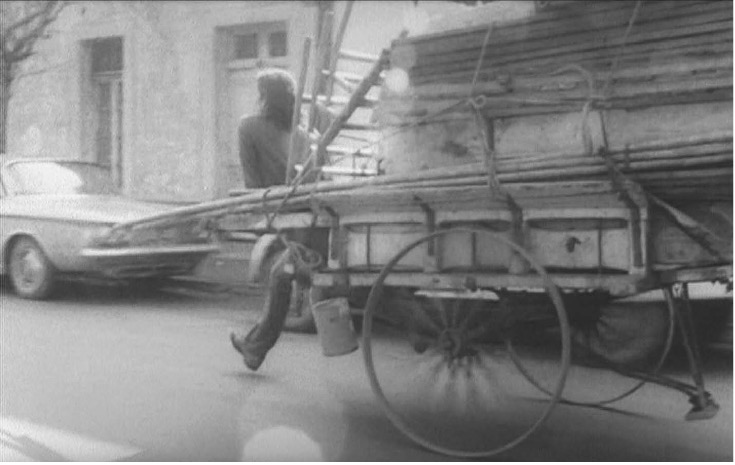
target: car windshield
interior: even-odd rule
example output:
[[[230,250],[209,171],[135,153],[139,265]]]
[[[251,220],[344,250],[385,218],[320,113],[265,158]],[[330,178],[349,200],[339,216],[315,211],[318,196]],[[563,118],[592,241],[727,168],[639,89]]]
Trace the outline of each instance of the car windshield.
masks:
[[[109,169],[96,165],[84,163],[46,161],[14,163],[8,167],[8,172],[12,178],[15,190],[19,194],[33,195],[44,194],[72,194],[105,195],[117,193]]]

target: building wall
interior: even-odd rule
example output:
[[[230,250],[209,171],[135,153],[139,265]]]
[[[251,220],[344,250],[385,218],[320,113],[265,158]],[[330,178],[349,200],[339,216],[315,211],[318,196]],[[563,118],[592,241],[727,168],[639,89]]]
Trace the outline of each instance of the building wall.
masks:
[[[288,29],[289,45],[288,69],[298,75],[304,36],[315,36],[316,2],[283,1],[213,2],[133,2],[112,1],[71,3],[53,26],[51,38],[40,43],[37,56],[25,64],[22,77],[14,84],[9,116],[8,150],[9,156],[66,157],[95,160],[90,143],[89,40],[113,36],[123,37],[124,67],[123,72],[122,169],[121,176],[124,193],[141,199],[175,203],[195,202],[221,197],[227,193],[222,186],[222,162],[226,148],[217,134],[223,96],[217,60],[218,34],[227,26],[285,20]],[[402,15],[414,7],[411,1],[395,2],[356,2],[344,46],[355,50],[376,53],[398,35],[403,26]],[[340,21],[345,2],[338,2],[335,21]]]

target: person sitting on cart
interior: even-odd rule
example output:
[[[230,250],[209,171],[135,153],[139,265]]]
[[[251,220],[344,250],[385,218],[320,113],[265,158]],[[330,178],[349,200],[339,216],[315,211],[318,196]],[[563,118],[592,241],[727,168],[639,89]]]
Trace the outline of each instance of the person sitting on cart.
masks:
[[[239,152],[246,188],[263,188],[285,184],[292,131],[299,131],[294,144],[295,164],[305,159],[308,152],[309,139],[305,129],[292,127],[292,118],[295,102],[295,81],[288,72],[278,69],[268,69],[257,74],[257,84],[259,95],[259,110],[257,114],[243,117],[238,128]],[[267,353],[275,344],[280,335],[289,309],[292,281],[296,279],[308,280],[309,273],[287,249],[279,257],[270,269],[268,285],[268,292],[260,321],[248,333],[232,332],[230,338],[232,345],[243,357],[245,365],[252,370],[257,370],[262,363]],[[326,122],[322,114],[320,121]]]
[[[257,74],[258,102],[258,112],[241,118],[238,128],[239,156],[246,188],[253,189],[285,184],[292,130],[298,131],[294,148],[295,160],[301,160],[307,149],[308,136],[301,127],[292,128],[292,116],[295,100],[294,90],[295,82],[288,72],[278,69],[266,69]]]

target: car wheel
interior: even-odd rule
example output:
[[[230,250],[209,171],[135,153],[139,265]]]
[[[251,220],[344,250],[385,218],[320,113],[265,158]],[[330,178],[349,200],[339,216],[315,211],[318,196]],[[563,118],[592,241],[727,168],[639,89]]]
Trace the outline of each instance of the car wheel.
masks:
[[[12,247],[9,259],[10,278],[17,295],[23,298],[37,300],[45,299],[51,294],[54,282],[54,272],[53,267],[35,240],[25,237],[17,240]]]

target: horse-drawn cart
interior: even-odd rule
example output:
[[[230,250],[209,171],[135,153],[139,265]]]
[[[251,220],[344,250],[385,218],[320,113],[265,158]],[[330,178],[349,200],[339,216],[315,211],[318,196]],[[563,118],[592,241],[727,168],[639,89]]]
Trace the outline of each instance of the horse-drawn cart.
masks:
[[[294,253],[312,268],[312,296],[344,296],[361,311],[363,355],[370,383],[382,409],[398,429],[424,447],[457,457],[484,457],[508,450],[539,429],[558,403],[603,407],[626,398],[648,382],[680,390],[692,404],[687,420],[715,416],[718,406],[705,387],[687,287],[696,282],[732,283],[732,12],[729,2],[536,2],[536,14],[505,25],[479,20],[478,26],[399,39],[381,57],[316,146],[317,168],[327,157],[329,145],[382,72],[385,78],[377,108],[384,175],[347,182],[300,183],[252,192],[180,210],[179,215],[237,218],[239,230],[262,235],[253,252],[255,271],[275,251],[296,243]],[[663,376],[659,373],[675,338],[675,326],[688,356],[691,383]],[[631,297],[662,289],[666,304],[631,301]],[[170,221],[171,215],[147,221]],[[323,74],[336,76],[333,66]]]
[[[558,402],[602,406],[626,398],[648,381],[681,390],[693,404],[688,419],[713,417],[718,407],[704,386],[687,293],[687,283],[705,281],[732,282],[732,261],[713,258],[697,267],[664,265],[651,241],[668,222],[660,210],[652,211],[640,186],[630,182],[590,181],[512,184],[495,194],[487,185],[412,187],[383,178],[362,182],[364,187],[324,184],[320,195],[307,190],[293,196],[275,219],[267,202],[248,214],[255,223],[251,231],[279,233],[262,242],[277,251],[296,237],[324,259],[313,271],[312,283],[322,297],[346,296],[354,307],[361,308],[363,354],[372,389],[392,422],[412,439],[430,449],[455,456],[486,456],[507,450],[525,439],[542,424]],[[688,353],[693,382],[688,384],[658,374],[671,346],[677,321]],[[620,302],[652,289],[664,289],[667,305]],[[692,240],[688,247],[708,256],[703,247]],[[431,183],[423,172],[421,184]],[[628,377],[629,385],[614,378]]]

